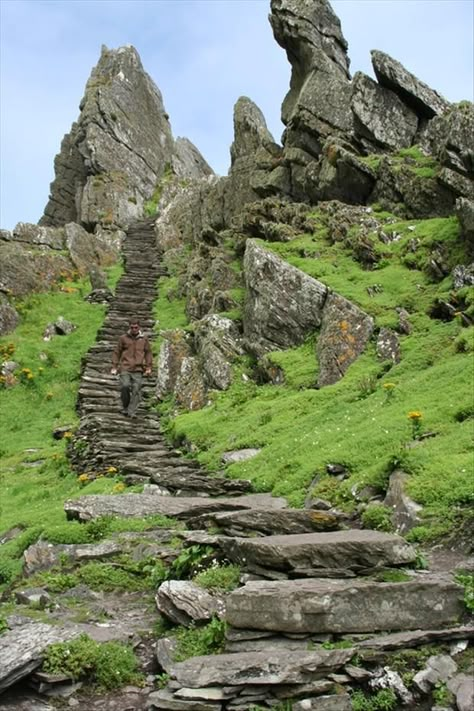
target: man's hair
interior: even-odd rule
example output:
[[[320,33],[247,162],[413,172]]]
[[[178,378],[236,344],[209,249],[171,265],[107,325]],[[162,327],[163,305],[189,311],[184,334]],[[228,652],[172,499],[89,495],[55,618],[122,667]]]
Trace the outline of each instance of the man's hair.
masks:
[[[140,325],[140,323],[139,319],[135,318],[129,320],[129,326],[134,325]]]

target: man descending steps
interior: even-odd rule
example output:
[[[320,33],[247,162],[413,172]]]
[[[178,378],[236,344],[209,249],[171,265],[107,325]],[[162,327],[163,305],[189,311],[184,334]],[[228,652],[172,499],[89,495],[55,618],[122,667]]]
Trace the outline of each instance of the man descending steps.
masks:
[[[134,417],[140,402],[143,375],[147,376],[151,375],[152,367],[152,353],[149,341],[140,328],[140,323],[138,319],[132,319],[129,323],[129,328],[127,332],[121,335],[113,352],[111,374],[116,375],[120,373],[120,390],[122,406],[122,412],[125,416]]]

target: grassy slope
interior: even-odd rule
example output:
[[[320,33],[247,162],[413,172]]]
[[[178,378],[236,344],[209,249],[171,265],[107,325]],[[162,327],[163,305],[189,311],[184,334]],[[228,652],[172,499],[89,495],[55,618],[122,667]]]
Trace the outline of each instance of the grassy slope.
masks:
[[[0,349],[14,353],[9,357],[32,374],[23,373],[22,381],[13,388],[0,388],[0,430],[2,434],[0,476],[1,489],[0,510],[0,535],[11,527],[21,525],[26,529],[15,541],[2,545],[0,552],[0,585],[2,581],[2,564],[8,572],[11,559],[16,559],[31,540],[35,540],[43,529],[47,529],[51,532],[65,524],[63,504],[66,499],[84,493],[111,492],[117,481],[102,478],[83,486],[71,471],[65,453],[67,438],[55,440],[51,433],[58,426],[75,426],[78,422],[75,410],[81,358],[95,340],[97,331],[104,319],[104,307],[83,301],[89,287],[83,282],[63,284],[61,289],[47,293],[33,295],[17,304],[22,316],[22,323],[13,333],[0,339]],[[42,334],[47,324],[57,319],[61,314],[78,327],[72,334],[64,337],[57,336],[48,342],[43,341]],[[110,286],[117,279],[120,268],[116,267],[109,274]]]
[[[426,507],[425,514],[431,526],[412,535],[426,538],[452,527],[458,511],[474,500],[472,473],[472,356],[473,328],[465,329],[456,321],[446,323],[429,318],[427,311],[436,298],[448,296],[452,280],[432,283],[421,269],[433,244],[442,245],[449,251],[453,265],[463,258],[456,218],[391,223],[390,228],[402,236],[388,247],[379,243],[382,253],[378,269],[366,272],[341,244],[329,244],[322,228],[291,242],[265,245],[296,266],[361,306],[375,318],[377,327],[397,325],[396,306],[408,309],[413,330],[409,336],[401,336],[402,360],[390,369],[378,361],[372,345],[351,368],[340,383],[318,390],[312,389],[318,375],[313,336],[300,348],[271,354],[271,359],[285,369],[285,386],[257,385],[251,380],[242,380],[242,373],[252,374],[243,361],[237,369],[236,380],[228,392],[214,394],[212,405],[199,412],[182,414],[169,425],[173,438],[187,438],[200,449],[199,460],[213,468],[218,467],[223,451],[252,446],[263,448],[254,460],[229,466],[230,475],[252,479],[257,489],[287,496],[293,505],[301,506],[314,475],[323,475],[315,491],[350,509],[353,505],[352,488],[369,484],[384,492],[390,472],[399,465],[410,474],[409,493]],[[326,463],[341,462],[350,470],[352,477],[341,486],[325,474]],[[413,442],[409,411],[422,411],[422,431],[434,433],[433,437]],[[415,232],[420,244],[415,257],[408,248]],[[379,291],[371,297],[366,287],[379,286]],[[387,382],[394,384],[390,395],[384,386]]]

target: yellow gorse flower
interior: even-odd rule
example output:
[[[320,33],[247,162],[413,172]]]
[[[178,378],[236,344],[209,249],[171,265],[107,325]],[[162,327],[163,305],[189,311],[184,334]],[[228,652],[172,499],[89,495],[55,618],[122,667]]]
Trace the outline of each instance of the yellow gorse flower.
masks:
[[[407,416],[410,420],[420,420],[422,417],[422,413],[419,411],[410,411]]]

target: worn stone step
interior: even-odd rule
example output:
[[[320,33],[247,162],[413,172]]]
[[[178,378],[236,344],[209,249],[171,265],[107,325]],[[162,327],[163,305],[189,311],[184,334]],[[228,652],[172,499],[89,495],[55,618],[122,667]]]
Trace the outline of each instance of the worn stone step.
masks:
[[[260,574],[268,570],[281,572],[292,577],[311,577],[318,576],[345,577],[363,573],[368,573],[379,567],[405,565],[416,561],[416,550],[397,535],[368,530],[345,530],[331,532],[287,535],[276,535],[253,539],[243,538],[230,539],[226,547],[226,553],[233,561],[242,565],[246,570]]]
[[[226,618],[229,625],[239,628],[276,631],[290,633],[359,633],[383,631],[426,629],[453,625],[460,621],[465,613],[463,601],[463,588],[448,577],[425,575],[418,576],[407,582],[393,583],[382,583],[369,580],[340,580],[306,579],[278,581],[254,581],[231,593],[226,599]]]
[[[300,534],[321,531],[337,530],[340,526],[340,518],[329,511],[297,510],[291,509],[278,511],[261,509],[255,509],[250,511],[220,512],[207,514],[188,520],[188,526],[193,529],[217,528],[226,535],[240,537],[255,536]]]
[[[68,519],[78,519],[82,521],[86,521],[106,515],[111,515],[127,517],[140,517],[159,514],[181,518],[186,518],[192,515],[197,515],[211,511],[274,507],[276,509],[286,508],[287,504],[286,500],[282,498],[274,498],[267,494],[253,494],[232,498],[166,497],[144,494],[124,494],[120,495],[89,495],[65,502],[64,508]]]
[[[170,678],[177,682],[176,686],[193,689],[213,686],[224,687],[240,687],[252,685],[272,685],[302,684],[311,680],[322,679],[329,673],[336,671],[349,661],[356,651],[349,647],[348,649],[305,651],[294,651],[291,655],[286,651],[270,651],[247,654],[226,654],[195,657],[173,665],[170,670]],[[235,695],[237,696],[241,689],[237,688]]]

